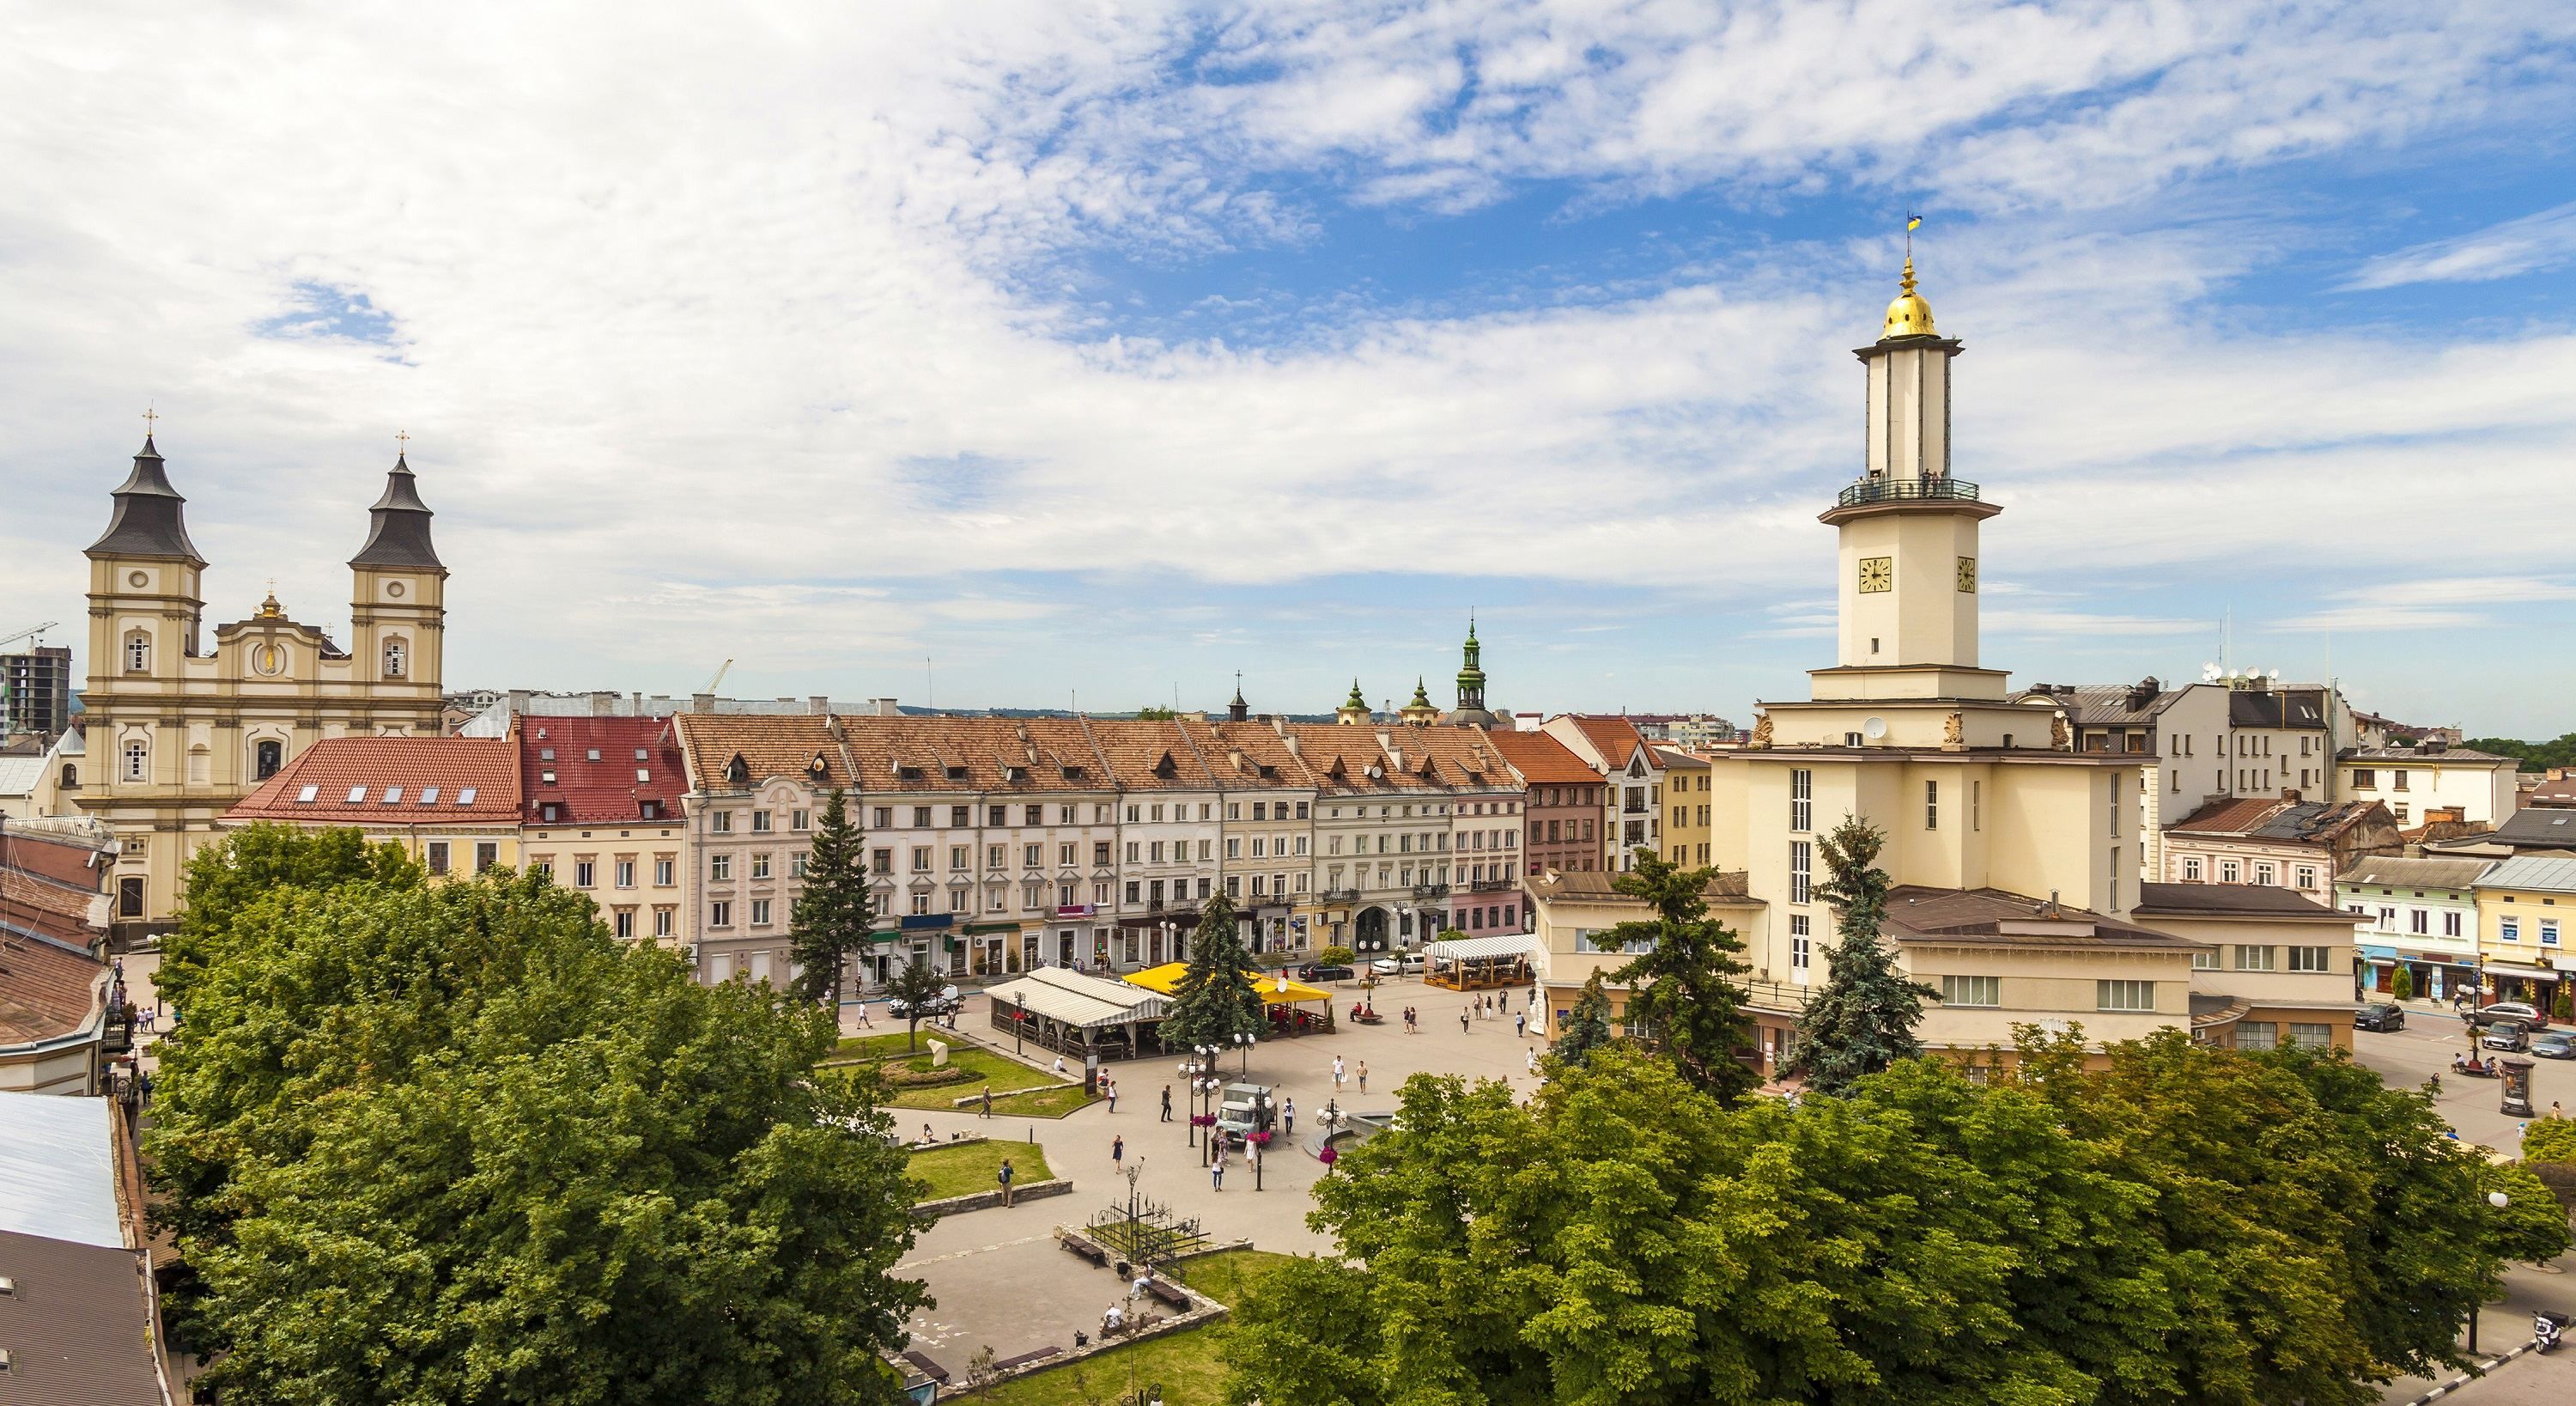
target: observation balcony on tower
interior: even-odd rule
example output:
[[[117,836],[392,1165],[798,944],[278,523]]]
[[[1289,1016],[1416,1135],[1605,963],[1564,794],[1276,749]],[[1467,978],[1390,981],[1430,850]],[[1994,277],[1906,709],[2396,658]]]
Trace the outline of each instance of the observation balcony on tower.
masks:
[[[1947,476],[1927,478],[1901,479],[1889,477],[1865,478],[1849,485],[1838,494],[1837,507],[1848,507],[1885,502],[1923,500],[1980,501],[1978,484]]]

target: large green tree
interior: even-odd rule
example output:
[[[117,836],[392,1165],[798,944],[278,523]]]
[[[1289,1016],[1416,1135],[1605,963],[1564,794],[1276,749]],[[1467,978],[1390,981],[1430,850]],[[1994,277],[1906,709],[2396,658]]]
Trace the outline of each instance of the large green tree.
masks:
[[[890,1003],[904,1006],[907,1022],[907,1050],[917,1049],[918,1026],[946,990],[948,981],[925,960],[915,956],[893,971],[886,986]]]
[[[1744,950],[1738,935],[1708,916],[1704,893],[1717,871],[1684,867],[1645,848],[1638,848],[1631,869],[1612,881],[1617,892],[1644,899],[1653,916],[1618,924],[1606,936],[1607,943],[1640,948],[1638,955],[1607,978],[1629,989],[1624,1020],[1632,1036],[1643,1030],[1650,1046],[1671,1061],[1693,1087],[1727,1102],[1743,1096],[1760,1082],[1752,1067],[1737,1055],[1752,1045],[1752,1023],[1743,1010],[1744,990],[1736,981],[1750,969],[1734,955]]]
[[[1204,1046],[1234,1048],[1238,1035],[1257,1035],[1262,1031],[1264,1005],[1248,967],[1249,958],[1238,932],[1236,913],[1221,892],[1209,900],[1193,936],[1182,976],[1174,989],[1168,1012],[1159,1029],[1164,1047],[1177,1050]]]
[[[792,910],[789,937],[792,960],[799,966],[794,989],[804,999],[835,1009],[850,961],[873,941],[874,909],[862,836],[851,819],[842,788],[830,790],[811,840],[802,885]]]
[[[1884,833],[1858,817],[1848,816],[1818,844],[1829,876],[1814,891],[1836,911],[1837,943],[1829,958],[1829,978],[1806,1003],[1784,1064],[1820,1093],[1840,1093],[1856,1080],[1923,1053],[1913,1030],[1921,1018],[1923,1002],[1939,993],[1904,976],[1882,934],[1890,888],[1889,876],[1875,862],[1884,845]]]
[[[226,1399],[250,1402],[893,1402],[898,1386],[879,1358],[923,1293],[888,1272],[910,1242],[909,1187],[869,1084],[815,1074],[834,1033],[819,1012],[781,1007],[761,986],[699,986],[679,952],[612,940],[585,897],[509,873],[423,886],[380,855],[346,863],[345,839],[236,836],[197,861],[223,869],[262,864],[309,881],[234,892],[191,887],[186,1020],[165,1048],[146,1157],[195,1282],[175,1307]]]
[[[1593,1052],[1610,1044],[1614,1040],[1609,1003],[1600,971],[1596,969],[1588,975],[1551,1047],[1551,1053],[1560,1060],[1576,1066],[1586,1063]]]

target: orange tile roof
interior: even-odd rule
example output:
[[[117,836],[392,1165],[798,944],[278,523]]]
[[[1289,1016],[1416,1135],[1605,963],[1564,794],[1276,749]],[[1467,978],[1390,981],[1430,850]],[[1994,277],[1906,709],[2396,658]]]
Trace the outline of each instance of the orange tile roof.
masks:
[[[1181,720],[1183,731],[1198,747],[1211,775],[1226,789],[1262,787],[1313,789],[1319,785],[1318,774],[1298,750],[1292,750],[1284,736],[1271,724],[1250,722],[1239,723],[1186,718]]]
[[[740,754],[753,784],[781,775],[810,780],[809,770],[818,754],[825,762],[821,785],[848,789],[856,786],[848,758],[830,730],[830,719],[818,714],[728,714],[686,713],[673,718],[688,767],[691,790],[726,789],[725,770],[733,757]]]
[[[1505,731],[1490,734],[1490,740],[1518,773],[1530,784],[1580,784],[1600,781],[1599,775],[1561,742],[1542,732]]]
[[[1125,790],[1216,790],[1217,781],[1207,761],[1177,720],[1110,719],[1086,721],[1089,736],[1113,779]]]
[[[1644,737],[1626,717],[1575,715],[1574,720],[1577,727],[1614,769],[1625,767],[1637,748],[1644,745]],[[1661,762],[1648,748],[1648,765],[1660,768]]]
[[[352,737],[317,740],[225,814],[226,824],[265,820],[312,824],[352,824],[372,828],[517,824],[521,802],[517,743],[507,738],[420,737]]]
[[[1006,792],[1049,793],[1096,792],[1114,788],[1106,762],[1094,748],[1080,719],[842,716],[843,744],[855,769],[858,787],[871,792]]]

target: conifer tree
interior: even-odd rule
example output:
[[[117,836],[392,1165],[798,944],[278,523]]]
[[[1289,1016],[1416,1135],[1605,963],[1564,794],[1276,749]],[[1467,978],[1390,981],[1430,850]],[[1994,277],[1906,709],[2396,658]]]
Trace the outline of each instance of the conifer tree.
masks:
[[[1611,1043],[1614,1038],[1609,1006],[1600,971],[1596,969],[1588,978],[1570,1010],[1564,1028],[1551,1046],[1551,1053],[1566,1065],[1579,1067],[1587,1063],[1593,1052]]]
[[[791,913],[791,959],[799,966],[794,989],[802,999],[829,1007],[837,1003],[848,962],[872,940],[873,907],[861,834],[850,819],[843,790],[836,787],[829,794],[812,838],[802,886]]]
[[[1837,947],[1829,956],[1830,978],[1806,1006],[1786,1060],[1789,1069],[1806,1077],[1811,1088],[1826,1093],[1844,1093],[1854,1081],[1923,1052],[1914,1032],[1926,1001],[1939,993],[1904,976],[1881,934],[1891,885],[1886,871],[1874,866],[1886,840],[1883,831],[1856,817],[1848,816],[1819,843],[1830,877],[1816,888],[1816,895],[1837,910]]]
[[[1166,1048],[1183,1049],[1204,1045],[1232,1048],[1238,1034],[1259,1034],[1263,1005],[1246,965],[1248,958],[1236,929],[1236,914],[1223,894],[1210,898],[1192,941],[1190,955],[1160,1030]]]
[[[1651,918],[1619,924],[1605,936],[1610,945],[1638,945],[1641,953],[1606,979],[1629,988],[1626,1024],[1679,1069],[1692,1086],[1729,1103],[1753,1089],[1758,1078],[1737,1053],[1752,1046],[1752,1025],[1743,1010],[1744,991],[1735,981],[1749,969],[1734,957],[1744,946],[1735,933],[1709,917],[1703,896],[1715,870],[1686,868],[1643,847],[1635,853],[1635,867],[1613,880],[1617,892],[1644,899],[1655,911]]]

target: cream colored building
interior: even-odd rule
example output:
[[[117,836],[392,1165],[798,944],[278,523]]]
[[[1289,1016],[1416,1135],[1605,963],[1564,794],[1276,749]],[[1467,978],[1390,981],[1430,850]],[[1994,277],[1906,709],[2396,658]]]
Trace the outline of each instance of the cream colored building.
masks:
[[[207,564],[187,535],[182,504],[149,437],[115,499],[109,529],[90,548],[89,674],[84,695],[87,753],[76,803],[112,828],[121,847],[111,886],[116,937],[129,941],[170,927],[188,856],[211,840],[224,813],[314,743],[325,738],[438,734],[441,706],[445,578],[410,468],[399,456],[371,513],[371,528],[351,567],[350,633],[345,647],[314,626],[291,620],[272,594],[247,618],[207,627],[204,618]]]
[[[1705,866],[1711,863],[1713,764],[1706,756],[1666,746],[1651,749],[1664,774],[1662,847],[1665,858],[1684,866]]]
[[[2419,827],[2439,811],[2454,811],[2456,820],[2491,826],[2503,824],[2520,805],[2517,759],[2431,741],[2415,747],[2381,747],[2346,749],[2337,760],[2342,794],[2355,800],[2380,800],[2400,828]]]

